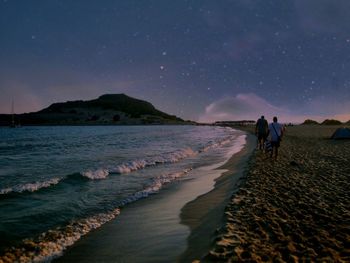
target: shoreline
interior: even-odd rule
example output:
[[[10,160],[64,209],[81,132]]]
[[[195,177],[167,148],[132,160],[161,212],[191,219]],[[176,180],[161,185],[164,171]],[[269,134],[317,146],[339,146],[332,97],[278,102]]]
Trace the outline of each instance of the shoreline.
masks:
[[[261,151],[256,151],[253,155],[246,174],[244,184],[232,197],[225,210],[225,223],[215,237],[216,242],[209,251],[209,255],[205,260],[216,262],[297,262],[301,261],[344,262],[350,262],[350,198],[348,189],[350,189],[350,140],[331,140],[330,136],[339,126],[325,127],[304,125],[300,126],[288,127],[280,147],[278,159],[274,161]]]
[[[191,166],[191,171],[179,180],[175,180],[170,184],[165,184],[162,190],[158,193],[139,200],[124,207],[117,213],[113,213],[113,217],[118,215],[114,221],[108,214],[97,214],[98,217],[102,216],[109,220],[97,221],[95,217],[90,218],[84,218],[80,221],[73,221],[74,229],[70,223],[67,227],[58,228],[44,233],[36,239],[29,240],[7,250],[4,257],[0,257],[0,262],[5,259],[5,263],[20,257],[22,261],[34,259],[40,259],[57,262],[78,262],[91,261],[98,262],[102,260],[106,262],[117,260],[128,262],[153,262],[176,261],[181,254],[186,250],[187,240],[190,231],[188,227],[180,223],[180,217],[181,209],[190,201],[212,190],[215,184],[215,179],[219,178],[226,170],[220,169],[235,152],[239,153],[246,144],[246,135],[242,132],[236,131],[237,137],[232,147],[228,145],[226,149],[215,154],[205,155],[206,161],[198,160],[196,164],[191,162],[185,166]],[[96,181],[97,184],[101,182],[105,181]],[[81,186],[79,181],[77,186]],[[91,185],[93,181],[88,181]]]
[[[223,173],[227,171],[226,166],[217,167],[230,157],[228,155],[223,162],[196,168],[192,170],[184,180],[167,185],[157,194],[130,204],[123,208],[118,218],[107,223],[101,228],[97,229],[66,250],[62,257],[55,259],[54,262],[84,262],[88,261],[93,262],[175,262],[179,260],[179,256],[187,249],[187,238],[190,234],[190,230],[188,226],[180,222],[180,217],[181,209],[189,202],[204,194],[213,190],[217,179],[221,177]],[[246,140],[242,142],[243,150],[246,144]],[[245,133],[238,131],[239,135],[245,135]],[[241,147],[238,153],[243,152]],[[212,168],[213,165],[217,168]]]
[[[179,262],[189,262],[202,259],[207,256],[208,252],[213,245],[217,229],[223,225],[224,221],[224,211],[232,195],[239,190],[248,162],[256,146],[256,141],[255,136],[248,132],[241,129],[238,129],[246,134],[246,143],[244,147],[240,152],[233,154],[227,162],[216,169],[222,169],[227,170],[215,179],[215,184],[212,190],[204,194],[197,197],[193,200],[187,203],[181,210],[180,219],[181,217],[181,224],[188,226],[190,230],[190,234],[187,239],[187,247],[183,254],[179,257]]]

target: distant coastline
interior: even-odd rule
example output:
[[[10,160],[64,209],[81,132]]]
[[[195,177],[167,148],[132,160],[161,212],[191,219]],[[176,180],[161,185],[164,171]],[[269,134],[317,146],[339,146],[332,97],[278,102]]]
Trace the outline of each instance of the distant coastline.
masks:
[[[192,125],[197,123],[189,120],[186,121],[176,116],[165,113],[155,108],[151,103],[130,97],[124,94],[105,94],[94,100],[84,101],[80,100],[55,103],[46,108],[36,112],[17,114],[0,114],[0,126],[9,126],[14,118],[15,125],[34,126],[62,126],[66,125],[70,126],[113,125]]]

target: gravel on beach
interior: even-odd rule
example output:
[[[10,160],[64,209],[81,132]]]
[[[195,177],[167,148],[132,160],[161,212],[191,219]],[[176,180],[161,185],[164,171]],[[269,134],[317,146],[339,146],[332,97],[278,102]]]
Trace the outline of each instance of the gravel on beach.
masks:
[[[217,235],[215,244],[206,259],[210,261],[237,262],[300,262],[320,261],[331,262],[350,262],[350,140],[333,140],[329,138],[337,127],[331,126],[301,126],[288,127],[281,143],[278,160],[270,159],[268,154],[258,150],[253,153],[245,177],[244,182],[237,193],[233,196],[225,211],[225,224]]]

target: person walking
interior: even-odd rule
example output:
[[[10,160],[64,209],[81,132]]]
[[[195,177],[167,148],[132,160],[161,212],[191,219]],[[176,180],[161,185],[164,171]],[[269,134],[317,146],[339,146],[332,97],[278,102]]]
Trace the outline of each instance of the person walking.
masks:
[[[278,153],[278,148],[280,147],[280,143],[283,135],[283,129],[282,125],[278,122],[277,116],[273,117],[273,122],[269,124],[268,129],[268,136],[270,136],[270,138],[272,149],[270,155],[271,159],[274,155],[275,159],[277,159]]]
[[[257,120],[255,129],[255,133],[258,139],[258,147],[261,151],[264,147],[265,141],[267,137],[268,131],[268,123],[264,116],[261,116],[261,118]]]

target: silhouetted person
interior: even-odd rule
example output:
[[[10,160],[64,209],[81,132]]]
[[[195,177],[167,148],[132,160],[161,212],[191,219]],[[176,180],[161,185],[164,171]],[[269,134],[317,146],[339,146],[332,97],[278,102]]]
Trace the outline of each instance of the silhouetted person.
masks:
[[[275,156],[275,159],[277,159],[278,153],[278,147],[279,149],[281,139],[283,135],[283,129],[282,125],[277,122],[277,117],[274,117],[273,119],[273,123],[270,123],[268,127],[268,135],[270,135],[270,138],[272,149],[270,156],[271,157]]]
[[[265,142],[268,134],[268,123],[264,116],[261,116],[261,118],[257,120],[255,130],[255,134],[257,135],[258,141],[258,147],[259,149],[263,149],[264,145]]]

